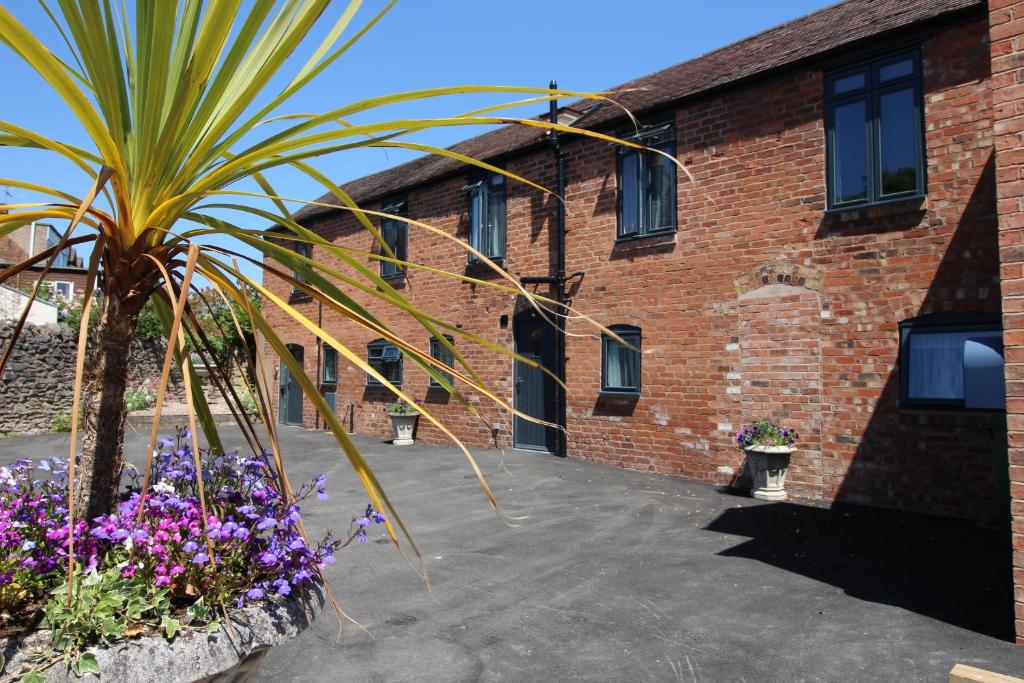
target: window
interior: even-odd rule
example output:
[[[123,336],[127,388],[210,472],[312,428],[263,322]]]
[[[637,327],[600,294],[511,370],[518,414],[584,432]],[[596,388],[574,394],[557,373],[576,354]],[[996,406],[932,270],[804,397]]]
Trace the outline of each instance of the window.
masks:
[[[504,175],[493,174],[468,186],[470,207],[469,211],[470,223],[469,244],[490,260],[500,262],[504,260],[506,251],[506,192]],[[469,259],[470,263],[479,262],[478,258],[471,253]]]
[[[309,242],[293,241],[292,248],[297,255],[308,258],[312,258],[312,246]],[[307,282],[306,277],[297,270],[293,270],[293,276],[299,283],[303,283]],[[305,295],[305,291],[296,285],[293,288],[293,295]],[[307,262],[305,265],[308,266]]]
[[[1005,409],[1005,384],[1003,372],[1003,354],[1002,333],[998,316],[986,314],[931,314],[901,323],[900,376],[900,399],[906,407],[935,407]]]
[[[915,51],[879,59],[826,75],[826,102],[828,194],[830,208],[844,208],[925,195],[922,111],[919,54]]]
[[[53,291],[61,296],[66,301],[71,302],[73,295],[73,283],[69,281],[53,281]]]
[[[618,239],[630,239],[665,232],[676,230],[676,166],[672,160],[654,151],[621,147],[618,154]],[[625,138],[675,157],[674,129],[670,124],[643,131],[640,135]]]
[[[407,260],[407,249],[408,229],[407,222],[394,218],[381,218],[381,235],[384,241],[394,254],[396,259],[403,261]],[[397,278],[404,276],[404,267],[392,262],[381,260],[380,265],[380,276],[387,278]],[[406,202],[402,200],[386,204],[381,208],[381,212],[402,216],[406,215]],[[382,249],[382,255],[387,256],[386,252]]]
[[[338,378],[338,352],[333,346],[323,345],[321,382],[324,384],[337,384]]]
[[[431,338],[430,343],[430,356],[449,367],[454,367],[454,356],[451,350],[444,345],[436,338]],[[452,374],[435,367],[435,368],[450,386],[454,380]],[[442,388],[442,386],[432,375],[429,380],[429,387],[436,388]],[[453,344],[453,338],[445,334],[445,339],[451,344]]]
[[[625,345],[608,335],[602,335],[602,393],[640,394],[640,362],[641,332],[639,328],[628,326],[611,326],[611,330],[630,346]]]
[[[402,382],[402,355],[397,347],[384,340],[378,340],[368,344],[368,364],[392,384],[399,387]],[[367,381],[368,385],[382,386],[382,383],[372,376],[368,375]]]

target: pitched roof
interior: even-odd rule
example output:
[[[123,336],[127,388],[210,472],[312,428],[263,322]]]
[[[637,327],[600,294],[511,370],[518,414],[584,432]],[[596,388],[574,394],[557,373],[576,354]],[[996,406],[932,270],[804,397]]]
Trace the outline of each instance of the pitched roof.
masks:
[[[847,0],[783,24],[748,38],[614,88],[609,95],[635,114],[663,106],[744,79],[752,77],[848,46],[861,40],[967,10],[984,9],[986,0]],[[413,187],[458,171],[466,165],[461,162],[437,155],[426,155],[395,167],[348,182],[341,187],[359,203]],[[483,160],[494,159],[536,144],[544,139],[537,129],[512,124],[463,141],[449,148],[460,154]],[[585,128],[597,128],[623,116],[618,108],[605,106],[587,118]],[[307,205],[295,213],[297,220],[308,220],[332,210],[326,207]],[[331,193],[319,197],[317,202],[337,204]],[[578,102],[569,105],[572,109],[581,110],[587,104]]]

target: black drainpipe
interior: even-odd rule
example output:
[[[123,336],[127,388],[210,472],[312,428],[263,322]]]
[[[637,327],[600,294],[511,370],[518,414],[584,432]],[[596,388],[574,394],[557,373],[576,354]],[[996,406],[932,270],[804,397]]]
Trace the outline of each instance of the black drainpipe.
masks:
[[[551,285],[554,299],[561,304],[566,300],[565,286],[566,281],[565,236],[565,170],[564,157],[560,144],[558,130],[549,130],[549,137],[556,167],[556,192],[557,198],[555,203],[556,259],[555,273],[551,275],[520,278],[523,284],[536,284],[547,283]],[[555,387],[556,399],[556,417],[555,421],[559,428],[556,434],[556,456],[567,457],[567,440],[566,436],[567,420],[566,391],[560,385]],[[566,380],[566,343],[565,320],[562,309],[555,319],[556,334],[555,353],[555,374],[563,384]],[[549,103],[549,122],[558,123],[558,99],[551,99]],[[557,90],[557,82],[552,80],[549,85],[550,90]]]

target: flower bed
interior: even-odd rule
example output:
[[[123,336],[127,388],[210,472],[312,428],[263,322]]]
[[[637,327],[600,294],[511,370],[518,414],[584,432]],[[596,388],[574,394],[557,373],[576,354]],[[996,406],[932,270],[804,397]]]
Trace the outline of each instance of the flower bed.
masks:
[[[37,463],[24,459],[0,471],[0,637],[15,636],[40,627],[53,630],[52,649],[37,661],[40,667],[61,658],[77,672],[94,670],[96,658],[83,653],[88,646],[148,633],[160,633],[172,639],[183,629],[218,629],[225,607],[239,608],[318,584],[322,567],[334,561],[336,552],[354,541],[367,542],[367,527],[384,522],[383,515],[369,507],[355,518],[346,538],[327,536],[312,544],[303,533],[300,504],[314,494],[326,499],[326,478],[322,473],[298,489],[290,502],[281,494],[280,478],[269,456],[250,458],[232,454],[201,453],[207,515],[204,525],[194,461],[186,431],[163,440],[154,460],[151,483],[143,498],[136,471],[128,494],[115,513],[91,520],[75,519],[72,545],[77,567],[73,582],[75,601],[68,605],[66,580],[69,540],[65,460],[50,457]]]

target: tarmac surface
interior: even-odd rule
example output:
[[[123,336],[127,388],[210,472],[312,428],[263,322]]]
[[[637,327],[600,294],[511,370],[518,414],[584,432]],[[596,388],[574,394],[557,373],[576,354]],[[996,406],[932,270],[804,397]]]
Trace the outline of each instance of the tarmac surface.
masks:
[[[326,574],[341,605],[364,629],[336,619],[328,607],[313,628],[269,653],[256,681],[717,681],[946,681],[955,662],[1024,677],[1024,649],[1009,642],[1013,625],[1008,563],[999,534],[960,521],[837,505],[829,509],[794,503],[765,503],[682,479],[633,472],[526,451],[483,450],[474,452],[507,517],[526,517],[510,525],[495,514],[464,457],[454,448],[419,445],[396,447],[374,438],[356,439],[419,546],[430,587],[417,574],[417,561],[404,561],[377,526],[370,544],[345,548]],[[327,472],[330,501],[309,500],[303,510],[312,536],[331,528],[343,533],[368,500],[329,434],[286,427],[281,438],[293,483]],[[0,440],[0,462],[65,452],[67,435],[41,435]],[[126,440],[131,461],[144,458],[146,435],[132,432]],[[228,428],[225,445],[243,440]]]

